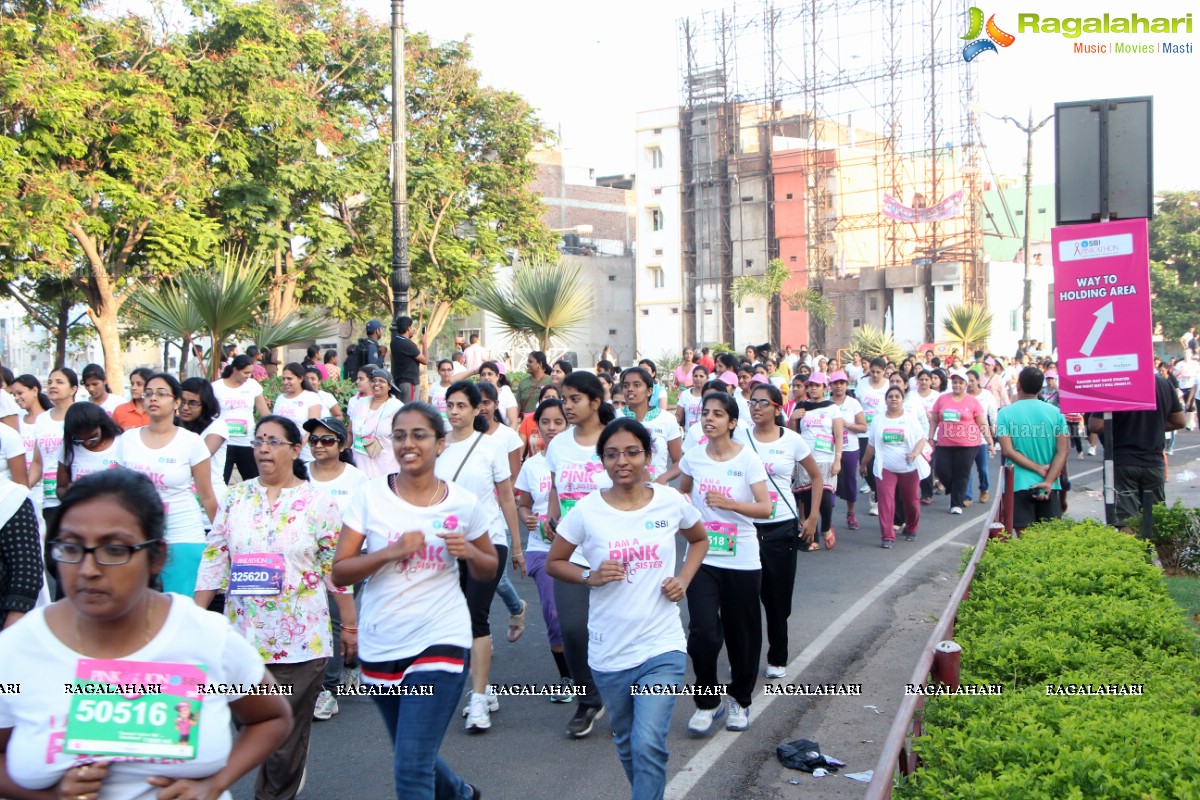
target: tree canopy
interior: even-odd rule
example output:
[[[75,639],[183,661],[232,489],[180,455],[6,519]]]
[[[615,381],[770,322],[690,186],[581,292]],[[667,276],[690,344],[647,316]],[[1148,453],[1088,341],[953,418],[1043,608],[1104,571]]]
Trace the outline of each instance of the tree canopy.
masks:
[[[1151,268],[1152,309],[1154,321],[1163,325],[1163,334],[1169,340],[1178,339],[1190,326],[1200,323],[1200,212],[1200,191],[1164,193],[1151,221],[1149,237]]]

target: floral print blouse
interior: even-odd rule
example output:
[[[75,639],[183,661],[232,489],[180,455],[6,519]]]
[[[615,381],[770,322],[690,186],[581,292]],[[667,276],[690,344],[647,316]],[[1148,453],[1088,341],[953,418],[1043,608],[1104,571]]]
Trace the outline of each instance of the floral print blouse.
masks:
[[[349,593],[349,588],[334,588],[329,580],[341,525],[341,515],[331,497],[307,481],[296,487],[283,489],[273,506],[268,500],[266,488],[256,479],[232,485],[207,538],[195,589],[224,591],[228,588],[232,561],[239,555],[270,553],[282,555],[285,567],[281,592],[271,595],[228,596],[224,608],[237,631],[258,650],[265,663],[297,663],[330,657],[333,650],[326,585],[336,593]]]

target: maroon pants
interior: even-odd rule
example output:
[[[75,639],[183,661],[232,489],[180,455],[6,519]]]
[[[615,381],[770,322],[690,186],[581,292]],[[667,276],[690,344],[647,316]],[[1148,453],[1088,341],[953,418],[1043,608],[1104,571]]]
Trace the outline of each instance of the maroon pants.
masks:
[[[884,469],[878,481],[878,506],[881,535],[883,541],[895,541],[895,535],[893,523],[897,490],[904,509],[906,534],[914,534],[918,532],[920,515],[919,492],[920,479],[917,472],[897,473]]]

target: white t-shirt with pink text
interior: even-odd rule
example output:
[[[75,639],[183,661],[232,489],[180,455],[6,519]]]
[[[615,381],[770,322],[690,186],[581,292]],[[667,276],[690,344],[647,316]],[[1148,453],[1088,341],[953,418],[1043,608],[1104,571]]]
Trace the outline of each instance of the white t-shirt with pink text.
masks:
[[[552,475],[543,453],[538,453],[525,461],[514,484],[516,489],[528,495],[531,499],[532,512],[538,516],[539,524],[528,531],[525,552],[548,552],[550,544],[546,537],[545,522],[550,489],[552,485]]]
[[[137,428],[123,434],[120,439],[121,452],[124,466],[149,477],[162,498],[166,515],[166,542],[171,543],[205,543],[204,511],[196,499],[193,488],[193,467],[209,461],[210,454],[202,438],[198,434],[176,427],[173,439],[164,447],[152,449],[143,442],[142,435],[150,428]]]
[[[726,461],[716,461],[707,453],[707,446],[695,448],[687,453],[680,462],[681,471],[692,479],[691,502],[699,510],[709,535],[709,549],[703,563],[713,567],[741,570],[761,570],[758,544],[754,520],[740,513],[710,506],[705,498],[708,491],[715,491],[736,502],[747,503],[754,502],[752,486],[761,483],[766,484],[768,479],[763,463],[749,446],[740,445],[741,451]]]

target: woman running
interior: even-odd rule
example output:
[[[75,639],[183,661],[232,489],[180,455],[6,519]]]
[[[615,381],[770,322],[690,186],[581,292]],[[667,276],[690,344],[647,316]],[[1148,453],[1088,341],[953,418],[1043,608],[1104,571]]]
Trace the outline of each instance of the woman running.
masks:
[[[490,383],[496,386],[498,395],[498,408],[507,425],[514,429],[518,426],[520,419],[517,400],[507,378],[501,371],[497,363],[493,361],[485,361],[480,366],[478,374],[480,381]]]
[[[798,497],[805,516],[809,515],[815,504],[820,510],[822,535],[826,550],[836,547],[836,533],[832,524],[833,497],[841,464],[840,458],[842,446],[843,422],[841,409],[831,401],[824,398],[828,378],[822,373],[813,372],[804,380],[807,400],[797,401],[790,420],[809,446],[822,473],[824,487],[818,497],[813,484],[807,482],[805,474],[799,474]],[[808,551],[818,550],[817,544],[814,540],[806,546]]]
[[[81,382],[88,395],[88,400],[104,409],[105,413],[111,416],[117,407],[122,406],[122,398],[112,394],[107,382],[105,370],[99,364],[87,364],[80,375]]]
[[[735,441],[747,444],[763,464],[769,484],[768,491],[772,506],[770,520],[755,523],[762,573],[760,597],[766,615],[768,648],[766,678],[785,678],[788,659],[788,621],[791,611],[796,569],[797,541],[812,542],[818,526],[819,508],[813,505],[803,521],[798,518],[796,500],[790,489],[797,466],[807,473],[811,486],[824,488],[821,471],[803,437],[786,427],[781,411],[783,399],[778,388],[772,385],[755,386],[750,402],[753,429],[738,428]]]
[[[37,439],[37,450],[34,454],[34,471],[41,475],[43,495],[42,510],[48,530],[60,504],[57,488],[58,465],[62,445],[66,411],[73,403],[79,383],[76,374],[71,369],[64,367],[52,371],[47,379],[46,394],[51,404],[50,408],[38,417],[35,424],[35,432]]]
[[[394,450],[388,439],[391,429],[391,420],[403,404],[399,398],[399,392],[393,384],[390,373],[380,368],[364,368],[369,378],[370,399],[357,403],[352,410],[352,430],[354,438],[354,463],[368,478],[386,475],[396,472],[399,468],[394,456]]]
[[[26,484],[29,488],[29,495],[35,509],[40,513],[44,496],[42,485],[42,464],[36,428],[36,419],[50,407],[49,398],[43,393],[40,381],[34,375],[24,374],[16,377],[12,386],[12,391],[16,404],[24,413],[18,416],[18,430],[22,438],[25,453],[26,473]]]
[[[662,481],[662,476],[682,458],[682,433],[674,417],[650,403],[655,380],[647,369],[640,367],[631,367],[621,373],[621,385],[626,401],[626,407],[621,413],[642,423],[650,432],[652,439],[652,453],[649,473],[652,480]]]
[[[859,436],[868,430],[863,408],[857,400],[847,394],[849,386],[849,378],[845,372],[839,371],[830,375],[830,399],[842,412],[843,427],[841,464],[837,479],[837,496],[843,499],[847,507],[846,520],[848,530],[856,530],[860,527],[855,514],[859,489],[858,484],[859,473],[858,466],[860,456]]]
[[[321,417],[321,407],[320,400],[316,393],[305,389],[304,384],[305,368],[297,363],[293,362],[285,365],[282,372],[282,388],[273,405],[272,414],[292,420],[299,431],[306,420]],[[301,458],[306,462],[313,460],[306,444],[301,453]]]
[[[319,417],[334,417],[340,419],[344,416],[342,408],[334,395],[322,388],[322,381],[321,372],[314,366],[305,367],[303,386],[305,390],[317,395],[320,406]]]
[[[662,798],[666,784],[668,753],[666,742],[676,698],[673,694],[648,693],[634,696],[635,687],[679,686],[685,676],[687,648],[677,603],[687,594],[707,551],[707,537],[698,512],[675,491],[646,481],[652,440],[644,425],[624,417],[607,426],[596,444],[612,486],[581,499],[578,512],[562,520],[547,566],[557,580],[593,587],[588,627],[594,641],[588,655],[592,673],[611,716],[616,748],[635,800]],[[686,539],[689,548],[679,573],[675,574],[676,535]],[[580,567],[569,560],[578,549],[589,566]]]
[[[920,516],[919,489],[920,480],[929,473],[929,466],[923,457],[926,441],[926,435],[918,417],[904,408],[904,390],[899,387],[892,387],[885,393],[886,412],[875,417],[868,435],[868,441],[860,468],[863,474],[873,470],[879,490],[881,546],[886,549],[891,548],[895,540],[894,505],[897,492],[904,507],[904,534],[907,541],[915,541],[918,532]]]
[[[731,439],[738,425],[738,405],[732,396],[714,393],[704,399],[702,422],[708,443],[693,449],[682,460],[679,493],[690,496],[693,506],[700,512],[709,543],[702,565],[687,589],[689,617],[688,647],[699,686],[714,687],[719,683],[717,661],[723,644],[732,670],[728,689],[726,730],[741,731],[748,729],[751,698],[757,678],[762,639],[760,603],[761,565],[754,519],[767,520],[772,512],[765,469],[752,450]],[[717,695],[696,695],[696,710],[688,724],[689,733],[702,736],[711,732],[715,720],[726,713]]]
[[[220,408],[210,383],[206,379],[194,377],[184,380],[181,385],[182,398],[176,424],[185,429],[200,436],[210,454],[210,467],[212,486],[219,508],[224,504],[227,486],[222,480],[227,459],[229,434],[227,424],[219,418]],[[205,530],[211,529],[211,521],[204,518]]]
[[[990,448],[993,444],[986,415],[978,400],[967,393],[967,380],[964,372],[955,369],[950,376],[951,392],[939,396],[933,407],[931,428],[936,431],[936,465],[941,483],[949,490],[951,514],[962,514],[972,465],[982,442],[986,441]]]
[[[226,484],[230,482],[234,466],[243,481],[257,477],[257,468],[251,441],[255,417],[263,418],[270,413],[264,398],[261,384],[253,378],[254,363],[248,355],[238,355],[223,370],[221,379],[214,382],[212,388],[221,409],[220,419],[226,423],[229,436],[226,462],[223,477]]]
[[[612,486],[596,449],[597,443],[605,425],[612,420],[612,407],[602,402],[603,388],[595,374],[575,372],[564,380],[564,407],[569,429],[555,438],[547,448],[546,462],[551,474],[551,485],[545,526],[549,526],[551,546],[557,524],[570,513],[577,503],[592,492]],[[595,687],[588,662],[588,626],[590,594],[588,588],[555,580],[554,593],[563,643],[563,650],[579,701],[574,715],[567,725],[567,734],[573,738],[583,738],[592,731],[595,721],[604,714],[603,703]],[[572,556],[572,563],[582,567],[588,566],[580,553]]]
[[[700,417],[702,394],[702,388],[709,379],[709,372],[701,365],[697,365],[692,369],[691,380],[686,390],[684,388],[680,388],[676,403],[676,420],[685,432],[693,425],[699,422]]]

